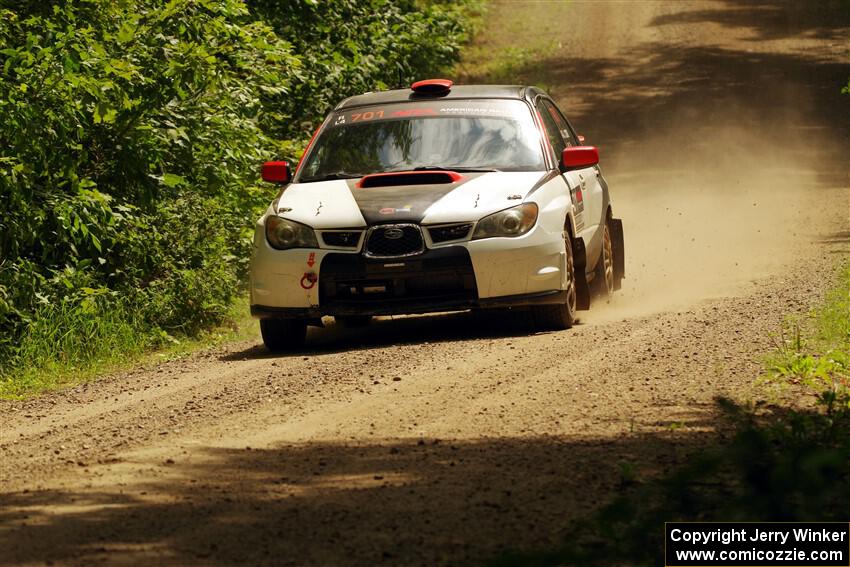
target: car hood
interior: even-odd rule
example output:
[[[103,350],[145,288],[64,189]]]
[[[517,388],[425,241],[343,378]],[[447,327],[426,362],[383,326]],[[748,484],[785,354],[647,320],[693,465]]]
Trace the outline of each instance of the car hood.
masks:
[[[455,183],[445,183],[359,188],[356,180],[340,180],[290,184],[279,197],[276,213],[318,229],[338,228],[351,228],[389,222],[411,222],[425,224],[476,221],[489,214],[521,203],[546,173],[539,172],[505,172],[463,173],[463,178]]]

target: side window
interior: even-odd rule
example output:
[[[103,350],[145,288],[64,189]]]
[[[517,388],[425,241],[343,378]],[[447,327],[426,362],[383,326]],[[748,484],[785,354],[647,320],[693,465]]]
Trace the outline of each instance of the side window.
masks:
[[[578,145],[577,141],[574,137],[570,127],[566,120],[557,108],[549,101],[543,100],[543,104],[557,126],[559,132],[563,139],[566,146],[570,147]]]
[[[561,154],[566,146],[563,138],[560,133],[558,126],[546,105],[546,101],[539,99],[536,106],[540,116],[550,144],[555,153],[556,162],[560,160]]]

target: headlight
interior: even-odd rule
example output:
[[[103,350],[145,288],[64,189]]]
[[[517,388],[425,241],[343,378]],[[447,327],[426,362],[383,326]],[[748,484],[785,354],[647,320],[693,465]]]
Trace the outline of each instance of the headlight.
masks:
[[[265,227],[266,237],[269,243],[273,248],[281,250],[295,248],[318,248],[318,244],[313,229],[305,225],[286,219],[277,216],[271,215],[265,219]]]
[[[535,225],[538,215],[538,206],[534,203],[524,203],[515,207],[492,214],[481,219],[478,223],[472,238],[479,239],[493,237],[516,237],[526,233]]]

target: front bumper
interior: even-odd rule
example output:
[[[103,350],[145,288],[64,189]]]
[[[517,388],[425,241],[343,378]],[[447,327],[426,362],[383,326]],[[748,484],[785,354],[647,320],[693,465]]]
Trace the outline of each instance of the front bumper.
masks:
[[[326,314],[376,314],[409,313],[409,309],[431,311],[433,306],[463,306],[478,299],[475,276],[468,251],[460,245],[429,250],[414,257],[394,259],[371,259],[362,255],[340,254],[329,254],[323,259],[319,284],[319,308]]]
[[[251,310],[255,317],[293,317],[314,318],[326,315],[392,315],[563,302],[562,296],[565,255],[560,229],[544,230],[539,224],[527,234],[516,238],[496,238],[460,242],[428,248],[422,254],[400,258],[369,258],[355,250],[301,249],[281,251],[270,248],[260,232],[255,239],[251,275]]]
[[[284,318],[317,319],[323,316],[367,315],[376,316],[418,314],[466,310],[471,309],[491,309],[513,307],[525,307],[537,305],[554,304],[566,302],[566,292],[558,290],[537,293],[473,300],[461,300],[405,301],[377,303],[369,305],[345,306],[332,306],[308,308],[292,308],[251,305],[251,315],[258,318]]]

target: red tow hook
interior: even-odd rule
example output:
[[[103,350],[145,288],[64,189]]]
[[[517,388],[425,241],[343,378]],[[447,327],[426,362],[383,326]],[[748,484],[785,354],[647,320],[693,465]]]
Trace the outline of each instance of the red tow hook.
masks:
[[[316,272],[305,272],[303,276],[300,281],[301,287],[306,290],[312,289],[315,285],[318,279]]]

